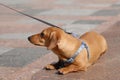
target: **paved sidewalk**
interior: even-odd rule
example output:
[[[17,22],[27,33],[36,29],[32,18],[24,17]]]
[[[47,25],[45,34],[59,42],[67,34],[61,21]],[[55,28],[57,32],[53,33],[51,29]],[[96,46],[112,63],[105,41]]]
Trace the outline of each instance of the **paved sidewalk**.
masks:
[[[108,44],[108,47],[109,49],[106,54],[103,55],[97,62],[97,63],[90,67],[87,72],[81,72],[71,73],[66,75],[60,76],[54,73],[56,73],[55,69],[54,71],[49,71],[41,70],[37,72],[37,73],[32,76],[32,80],[97,80],[95,79],[100,80],[114,80],[112,79],[119,80],[120,78],[120,72],[119,68],[120,64],[119,65],[120,61],[120,58],[119,60],[120,56],[119,51],[120,47],[119,49],[120,43],[119,44],[120,38],[120,30],[119,32],[120,26],[119,28],[120,24],[120,21],[117,22],[109,28],[109,29],[102,33],[102,35],[104,35],[107,40]]]
[[[60,76],[54,73],[57,71],[48,71],[42,70],[45,65],[49,63],[53,62],[57,60],[56,56],[50,51],[47,51],[46,48],[38,47],[35,46],[31,44],[27,41],[27,37],[32,34],[41,32],[42,29],[49,27],[49,26],[39,22],[20,14],[15,12],[0,5],[0,80],[62,80],[95,80],[114,80],[112,79],[118,80],[120,79],[119,74],[120,74],[119,65],[120,62],[119,57],[119,49],[120,43],[119,45],[120,37],[119,39],[120,31],[119,33],[120,19],[120,0],[43,0],[0,0],[0,3],[3,3],[7,5],[23,12],[44,20],[59,26],[67,30],[68,31],[76,32],[80,35],[86,32],[87,31],[94,30],[104,35],[108,42],[109,48],[108,52],[100,58],[100,59],[95,65],[91,66],[89,70],[86,72],[69,73],[68,75]]]

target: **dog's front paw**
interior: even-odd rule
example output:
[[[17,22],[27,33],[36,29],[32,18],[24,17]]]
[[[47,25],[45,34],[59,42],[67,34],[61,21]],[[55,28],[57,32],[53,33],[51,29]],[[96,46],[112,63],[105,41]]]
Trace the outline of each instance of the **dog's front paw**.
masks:
[[[47,64],[49,65],[45,66],[46,71],[47,70],[52,70],[56,68],[51,64]]]
[[[63,75],[68,73],[70,72],[66,69],[68,68],[62,68],[58,70],[58,74],[62,74]]]

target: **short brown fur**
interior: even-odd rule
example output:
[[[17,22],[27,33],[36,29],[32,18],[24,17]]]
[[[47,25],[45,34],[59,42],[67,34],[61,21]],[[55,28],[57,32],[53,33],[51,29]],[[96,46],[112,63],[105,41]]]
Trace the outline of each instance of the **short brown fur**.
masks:
[[[52,50],[58,57],[60,62],[60,60],[66,60],[72,56],[77,50],[80,46],[82,41],[86,42],[86,43],[88,46],[89,47],[90,59],[88,59],[87,54],[87,53],[86,49],[83,49],[80,53],[75,59],[75,61],[71,64],[62,68],[58,69],[58,72],[62,74],[66,74],[70,72],[79,71],[81,70],[86,71],[88,67],[97,61],[101,54],[102,55],[107,49],[107,44],[105,38],[101,35],[97,33],[92,31],[90,32],[88,32],[82,35],[79,39],[75,38],[69,34],[66,33],[62,30],[58,28],[52,27],[48,27],[50,28],[45,29],[40,33],[33,35],[29,37],[29,41],[34,44],[40,46],[45,46],[49,49]],[[44,68],[48,69],[53,70],[51,69],[56,69],[56,65],[58,65],[58,63],[54,63],[56,64],[49,64]]]

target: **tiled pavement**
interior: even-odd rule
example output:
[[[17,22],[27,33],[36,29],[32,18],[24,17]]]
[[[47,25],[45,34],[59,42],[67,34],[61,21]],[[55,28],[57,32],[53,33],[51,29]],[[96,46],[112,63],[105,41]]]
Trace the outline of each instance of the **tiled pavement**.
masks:
[[[67,80],[70,78],[69,80],[103,80],[104,76],[105,78],[104,80],[112,80],[111,77],[106,77],[107,75],[102,75],[103,79],[97,76],[96,78],[94,73],[93,75],[91,71],[85,74],[84,72],[67,75],[63,77],[62,76],[58,76],[54,74],[54,71],[50,72],[51,71],[47,72],[43,70],[42,69],[44,65],[53,61],[55,61],[51,59],[55,58],[56,60],[56,57],[44,48],[35,46],[30,44],[27,40],[27,37],[32,34],[40,32],[43,29],[50,26],[48,26],[39,22],[20,14],[6,8],[2,6],[0,6],[0,80],[6,80],[8,77],[8,80],[61,80],[59,79]],[[110,26],[119,18],[120,10],[120,1],[118,0],[43,0],[10,0],[0,0],[0,3],[3,3],[8,5],[23,12],[31,15],[57,25],[67,30],[68,31],[76,32],[80,35],[87,31],[91,30],[95,30],[99,32],[104,31],[101,29],[108,29],[106,28]],[[94,78],[86,78],[84,77],[89,75],[87,74],[92,74],[90,75],[95,77]],[[110,68],[105,66],[102,66],[102,70]],[[96,70],[101,67],[97,66],[98,67],[92,66],[96,69],[94,71]],[[117,77],[116,80],[119,80],[120,78]],[[47,56],[52,56],[50,57],[46,59]],[[115,70],[119,70],[117,67]],[[104,35],[108,33],[103,33]],[[116,73],[120,73],[120,72],[116,72]],[[100,63],[96,64],[99,65]],[[107,71],[106,73],[103,74],[107,74]],[[81,77],[78,76],[81,75]]]

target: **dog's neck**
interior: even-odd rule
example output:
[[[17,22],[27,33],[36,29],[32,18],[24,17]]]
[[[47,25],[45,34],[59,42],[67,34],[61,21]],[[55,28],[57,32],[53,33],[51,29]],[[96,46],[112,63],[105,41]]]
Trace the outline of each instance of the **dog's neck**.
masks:
[[[81,41],[76,38],[75,38],[72,36],[68,34],[64,33],[64,35],[62,35],[60,42],[61,43],[57,43],[59,44],[54,48],[51,50],[56,54],[57,54],[59,58],[63,59],[67,59],[71,57],[77,50],[79,47],[81,43]]]

